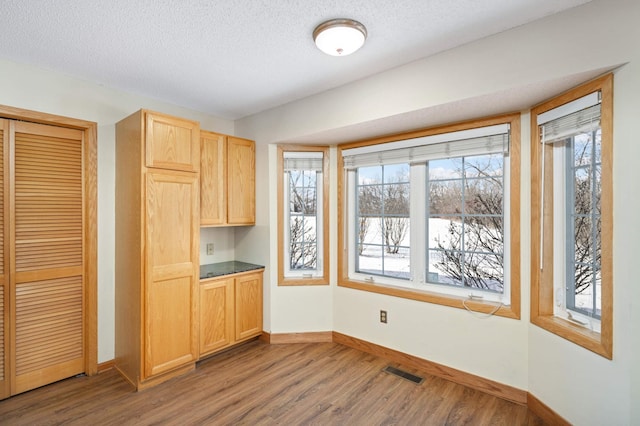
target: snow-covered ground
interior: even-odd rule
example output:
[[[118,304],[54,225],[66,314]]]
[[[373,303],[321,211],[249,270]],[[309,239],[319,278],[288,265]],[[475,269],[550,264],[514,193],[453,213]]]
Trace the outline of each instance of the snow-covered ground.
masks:
[[[383,258],[384,260],[384,271],[386,275],[391,275],[403,278],[410,278],[410,258],[409,245],[410,225],[407,226],[407,231],[405,236],[401,243],[401,248],[398,254],[392,254],[386,253],[384,246],[384,239],[382,234],[381,221],[377,219],[370,219],[369,229],[364,240],[365,244],[376,244],[374,245],[366,245],[362,255],[359,256],[359,268],[362,273],[382,274],[383,270]],[[435,246],[438,239],[442,241],[446,240],[450,223],[449,219],[429,218],[429,246]],[[429,263],[429,270],[434,272],[438,270],[435,264],[439,259],[436,252],[428,259]],[[440,277],[440,282],[445,282],[444,277]]]
[[[370,226],[364,242],[371,245],[365,245],[365,251],[358,257],[360,273],[382,274],[384,265],[384,274],[406,279],[410,279],[410,257],[409,242],[410,226],[407,227],[407,232],[403,240],[398,254],[392,254],[386,253],[379,219],[370,219]],[[428,245],[432,247],[436,246],[438,240],[446,241],[450,224],[450,219],[431,218],[429,222],[429,238]],[[436,280],[433,275],[429,281],[450,284],[456,284],[445,274],[438,270],[436,263],[440,261],[440,253],[432,251],[428,261],[429,272],[439,274]],[[588,310],[592,310],[593,299],[592,288],[590,287],[574,297],[576,306]],[[596,310],[600,311],[600,286],[596,285]]]

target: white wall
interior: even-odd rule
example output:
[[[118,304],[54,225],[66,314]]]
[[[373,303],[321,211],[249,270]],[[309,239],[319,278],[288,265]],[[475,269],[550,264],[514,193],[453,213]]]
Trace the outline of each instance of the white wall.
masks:
[[[636,47],[640,36],[640,2],[629,0],[596,0],[585,5],[443,53],[234,123],[157,101],[28,66],[0,60],[0,103],[8,105],[98,122],[98,240],[99,362],[113,359],[114,231],[114,123],[141,107],[199,120],[203,128],[256,139],[257,143],[257,226],[227,230],[202,230],[202,240],[216,245],[212,258],[201,251],[201,261],[236,259],[265,264],[265,329],[272,332],[321,331],[332,329],[527,390],[575,424],[640,424],[640,333],[632,331],[632,324],[640,324],[639,291],[634,266],[640,234],[636,219],[640,206],[638,194],[640,148],[634,126],[640,116],[640,50]],[[275,149],[268,144],[344,129],[444,105],[458,121],[467,103],[500,92],[507,105],[516,105],[521,88],[629,63],[615,74],[614,92],[614,358],[611,362],[529,324],[528,215],[529,208],[528,129],[523,129],[522,236],[522,321],[494,318],[480,320],[461,310],[336,287],[336,209],[332,207],[332,287],[278,288],[275,276],[276,263]],[[389,311],[389,322],[385,327],[376,322],[379,308]],[[332,170],[332,201],[336,193],[334,160]],[[500,109],[499,105],[486,105],[492,112]]]
[[[115,123],[142,107],[200,121],[203,129],[233,134],[234,126],[232,122],[155,100],[115,90],[64,75],[21,64],[0,60],[0,104],[97,122],[98,126],[98,363],[114,359],[114,311],[115,205]],[[233,252],[233,238],[220,231],[221,238],[215,242],[220,256],[229,256],[229,251]],[[216,235],[206,232],[202,241],[216,239]]]
[[[236,259],[265,266],[263,294],[263,328],[266,332],[271,330],[272,303],[273,299],[269,276],[275,272],[272,260],[276,255],[276,249],[268,238],[275,233],[271,231],[270,220],[270,206],[276,195],[275,189],[270,192],[269,187],[269,173],[270,153],[267,145],[256,143],[256,225],[251,227],[238,227],[235,232],[235,241]]]
[[[629,0],[597,0],[588,4],[360,81],[237,121],[236,130],[239,135],[255,139],[262,146],[283,141],[292,142],[317,134],[353,134],[351,129],[390,117],[401,120],[403,115],[444,105],[464,107],[475,100],[499,92],[506,105],[517,105],[517,97],[530,88],[548,81],[560,81],[576,75],[590,75],[628,62],[615,76],[614,223],[614,358],[611,362],[529,323],[530,284],[529,255],[530,184],[528,115],[523,116],[522,187],[522,321],[499,318],[480,320],[461,310],[337,287],[332,279],[333,301],[318,296],[316,288],[280,289],[272,272],[267,278],[271,299],[271,331],[276,332],[315,330],[326,326],[326,319],[318,315],[319,310],[334,308],[332,329],[529,391],[566,419],[577,424],[640,424],[640,350],[640,338],[632,332],[632,324],[640,324],[640,314],[636,308],[640,293],[633,267],[640,238],[636,219],[640,201],[637,195],[639,144],[632,127],[640,115],[640,50],[636,48],[640,35],[640,2]],[[273,154],[269,160],[269,169],[258,174],[258,191],[270,208],[259,211],[258,215],[275,214],[275,180],[270,174],[276,164]],[[270,268],[276,269],[275,220],[262,217],[259,222],[271,224],[270,234],[261,230],[254,239],[251,230],[243,237],[254,245],[267,234],[270,240]],[[389,311],[389,324],[381,325],[377,318],[380,308]],[[493,114],[500,107],[492,104],[486,106]],[[469,118],[482,115],[481,111],[469,111]],[[452,115],[460,120],[457,109],[452,107]],[[424,121],[432,124],[427,114]]]
[[[200,231],[200,265],[229,261],[235,259],[235,228],[223,227],[203,227]],[[214,243],[214,250],[212,255],[207,255],[206,248],[207,243]]]
[[[590,56],[598,60],[609,57],[617,61],[629,63],[617,71],[614,78],[614,240],[613,264],[614,286],[614,328],[613,361],[607,360],[536,327],[530,325],[529,344],[529,391],[571,422],[582,425],[617,424],[638,424],[638,399],[632,400],[633,392],[637,397],[639,382],[637,369],[640,353],[633,345],[633,319],[634,291],[636,300],[638,296],[634,267],[637,262],[637,243],[640,237],[636,211],[640,208],[640,200],[629,195],[637,192],[637,184],[640,180],[636,159],[640,153],[635,125],[638,121],[640,92],[640,50],[632,47],[631,40],[640,40],[640,30],[636,22],[640,14],[640,3],[628,1],[620,2],[598,1],[566,14],[569,19],[563,19],[564,14],[538,23],[538,31],[546,33],[550,40],[563,40],[567,34],[572,34],[571,40],[556,42],[552,54],[547,56],[551,63],[561,62],[566,55],[568,63],[578,56]]]
[[[640,50],[636,48],[631,62],[615,74],[614,89],[614,250],[614,363],[610,366],[598,359],[594,364],[587,364],[585,368],[597,368],[602,371],[596,386],[604,381],[603,377],[607,378],[606,387],[600,388],[603,395],[612,395],[605,401],[611,405],[610,410],[620,407],[615,402],[619,398],[626,402],[626,379],[630,382],[631,390],[629,400],[631,407],[630,425],[640,425],[640,289],[638,278],[640,227],[638,221],[640,205],[638,184],[640,180],[640,171],[637,163],[640,158],[640,139],[638,135],[638,125],[640,114]],[[617,368],[612,379],[607,376],[608,367]],[[638,41],[640,34],[637,24],[637,20],[633,20],[636,30],[634,37]],[[640,17],[640,7],[636,7],[632,16]],[[583,418],[586,424],[594,421],[586,418],[590,413],[586,412]],[[625,39],[621,38],[618,43],[625,44]],[[630,365],[630,372],[624,370]]]
[[[237,259],[259,264],[266,265],[264,277],[264,330],[271,333],[281,333],[329,331],[333,330],[332,292],[329,286],[282,287],[277,285],[277,190],[277,174],[275,165],[277,161],[277,146],[258,143],[256,147],[256,198],[257,214],[255,227],[237,228],[235,236],[235,250]],[[335,181],[330,190],[330,197],[335,200]]]

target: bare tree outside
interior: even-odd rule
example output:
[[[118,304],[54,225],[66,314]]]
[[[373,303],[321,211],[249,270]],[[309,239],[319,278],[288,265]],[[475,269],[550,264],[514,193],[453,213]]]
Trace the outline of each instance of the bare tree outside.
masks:
[[[359,210],[357,218],[358,226],[358,254],[362,255],[365,247],[363,243],[366,239],[370,229],[371,219],[379,216],[381,204],[381,198],[379,192],[379,187],[377,183],[373,185],[360,186],[358,194],[358,210]]]
[[[375,166],[360,168],[358,174],[356,223],[357,227],[357,249],[360,262],[368,263],[367,272],[404,278],[408,278],[409,258],[409,246],[407,241],[410,223],[409,188],[409,164],[398,164],[396,165]]]
[[[370,225],[370,219],[376,219],[380,221],[380,227],[382,231],[386,253],[397,254],[402,242],[405,238],[409,229],[409,187],[407,170],[387,178],[383,183],[379,177],[359,187],[358,200],[358,211],[359,239],[358,250],[361,255],[364,249],[363,242],[366,238]]]
[[[315,171],[294,170],[287,173],[289,178],[289,258],[290,269],[317,269],[317,234],[316,229],[317,195],[316,187],[317,177]]]
[[[600,203],[601,185],[599,157],[600,141],[596,131],[573,138],[572,148],[573,160],[573,173],[568,184],[572,186],[574,209],[568,213],[568,229],[572,230],[574,239],[573,246],[574,286],[574,294],[578,295],[596,290],[592,286],[601,283],[601,248],[600,239],[601,225],[600,221],[601,207]],[[586,310],[591,311],[595,308],[591,302]],[[597,311],[592,313],[597,315]]]
[[[392,254],[397,254],[409,228],[409,186],[407,183],[408,177],[400,175],[394,178],[394,182],[384,186],[383,194],[384,210],[385,215],[381,218],[385,244],[386,252]]]

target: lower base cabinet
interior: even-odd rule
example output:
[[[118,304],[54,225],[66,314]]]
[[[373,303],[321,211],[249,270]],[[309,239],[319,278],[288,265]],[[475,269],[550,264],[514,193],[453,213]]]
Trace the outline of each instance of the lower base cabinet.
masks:
[[[211,354],[245,340],[258,336],[262,333],[262,295],[263,277],[262,272],[263,271],[230,275],[217,278],[206,279],[200,281],[200,332],[199,353],[200,357]]]

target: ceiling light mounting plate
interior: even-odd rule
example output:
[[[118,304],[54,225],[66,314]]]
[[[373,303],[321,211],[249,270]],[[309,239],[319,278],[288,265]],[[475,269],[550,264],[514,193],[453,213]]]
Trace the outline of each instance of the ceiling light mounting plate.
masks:
[[[318,48],[325,53],[334,56],[346,56],[358,50],[364,43],[367,37],[367,31],[364,25],[359,22],[352,19],[333,19],[322,23],[316,27],[313,33],[313,38]]]

